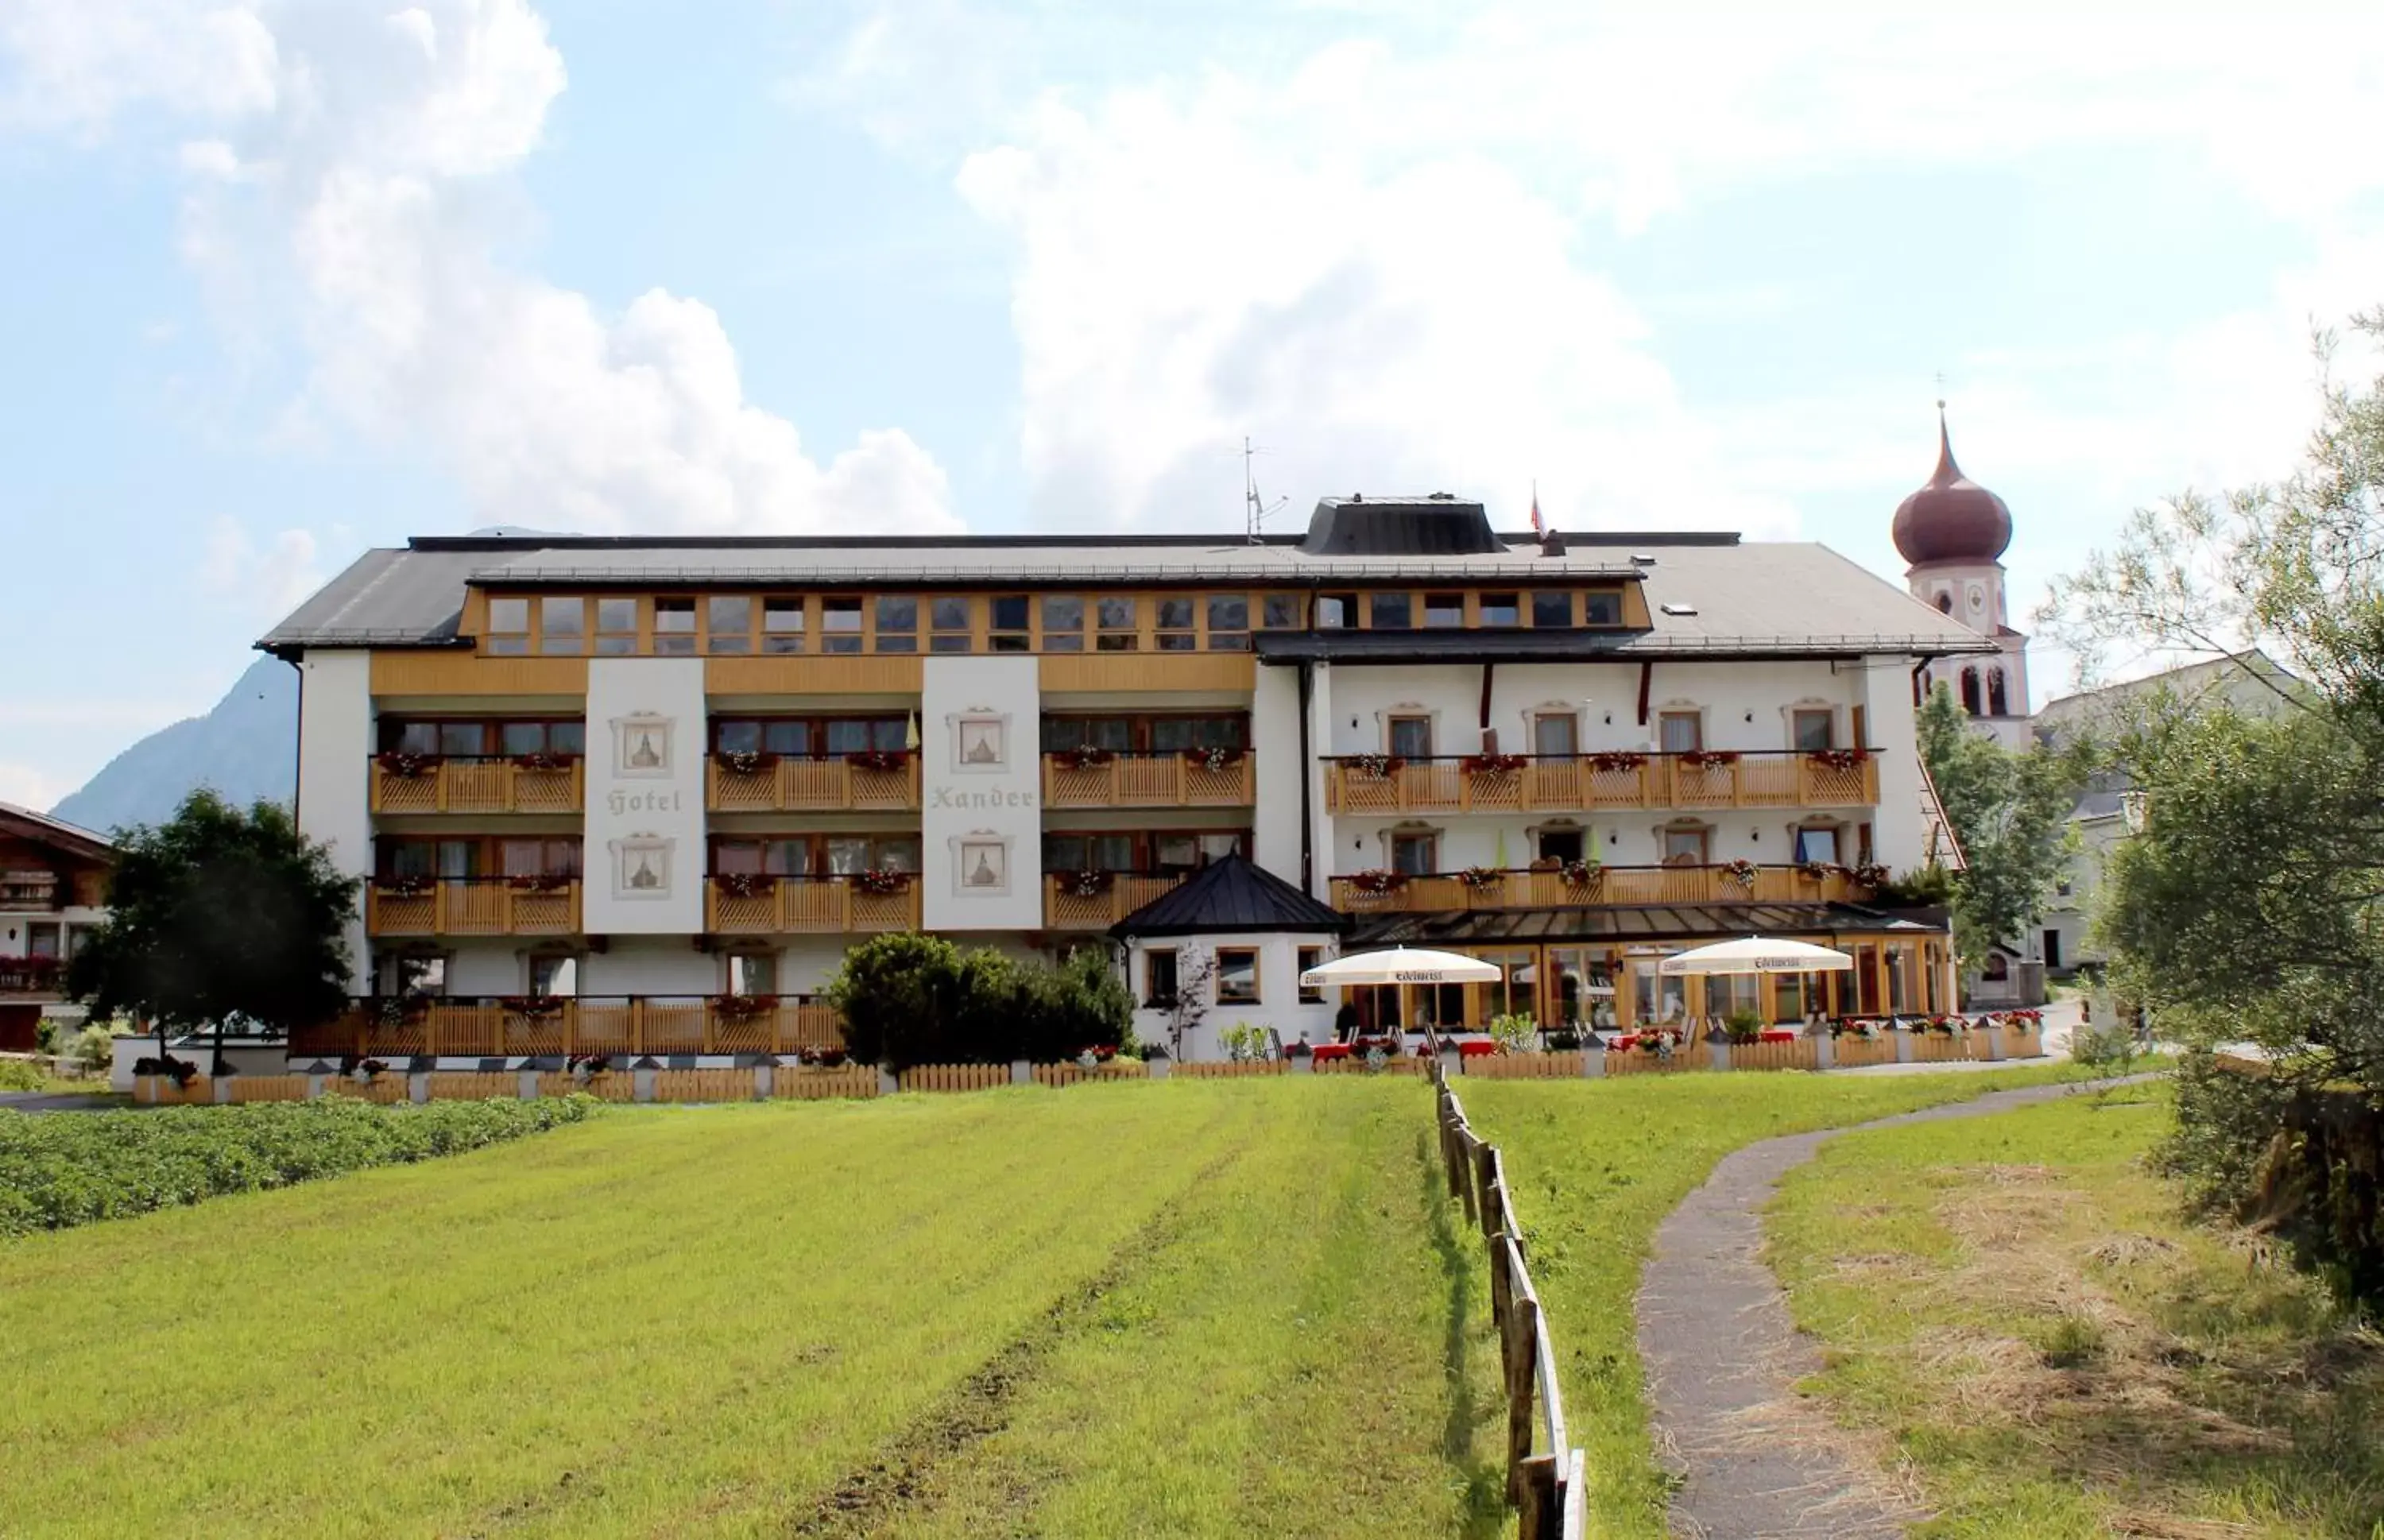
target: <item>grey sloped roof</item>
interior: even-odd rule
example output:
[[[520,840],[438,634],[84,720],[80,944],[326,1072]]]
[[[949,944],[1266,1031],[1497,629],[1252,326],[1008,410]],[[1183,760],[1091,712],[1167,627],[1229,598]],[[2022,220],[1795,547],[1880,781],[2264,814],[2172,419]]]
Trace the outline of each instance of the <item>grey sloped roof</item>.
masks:
[[[1182,884],[1135,911],[1114,925],[1111,934],[1122,938],[1216,933],[1339,932],[1349,928],[1351,919],[1239,855],[1213,861]]]
[[[1898,930],[1942,932],[1943,927],[1844,903],[1716,903],[1691,905],[1606,905],[1380,915],[1365,918],[1347,939],[1348,946],[1480,944],[1589,939],[1659,940]]]
[[[1584,634],[1559,646],[1642,655],[1884,652],[1936,655],[1993,651],[1995,644],[1827,548],[1811,542],[1742,543],[1733,534],[1567,534],[1563,554],[1550,555],[1528,537],[1509,534],[1496,555],[1312,555],[1285,538],[1248,543],[1211,536],[856,538],[711,540],[520,536],[417,538],[406,549],[369,551],[260,640],[264,648],[453,645],[467,585],[781,588],[1285,583],[1316,586],[1432,582],[1540,584],[1603,579],[1641,582],[1654,624],[1646,632]],[[1549,646],[1546,638],[1497,640],[1474,633],[1414,632],[1423,648],[1479,652]],[[1386,647],[1377,635],[1332,637],[1334,647]]]

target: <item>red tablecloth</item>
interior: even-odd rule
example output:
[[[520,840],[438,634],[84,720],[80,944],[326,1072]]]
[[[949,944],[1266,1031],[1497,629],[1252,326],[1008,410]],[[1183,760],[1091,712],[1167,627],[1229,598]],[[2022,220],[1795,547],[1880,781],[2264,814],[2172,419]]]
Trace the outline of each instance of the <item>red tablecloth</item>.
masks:
[[[1495,1041],[1484,1040],[1465,1040],[1457,1045],[1462,1058],[1491,1056],[1498,1053],[1498,1046]]]
[[[1331,1062],[1350,1058],[1352,1050],[1348,1044],[1326,1044],[1318,1046],[1313,1050],[1313,1059],[1317,1062]]]
[[[1766,1043],[1789,1042],[1795,1040],[1796,1032],[1787,1029],[1765,1029],[1759,1035],[1759,1041]]]

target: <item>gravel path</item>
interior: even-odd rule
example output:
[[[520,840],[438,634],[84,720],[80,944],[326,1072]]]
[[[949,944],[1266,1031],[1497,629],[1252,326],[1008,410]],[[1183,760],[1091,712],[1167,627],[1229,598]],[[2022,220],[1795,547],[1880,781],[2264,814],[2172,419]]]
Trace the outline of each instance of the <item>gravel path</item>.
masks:
[[[2091,1084],[2025,1087],[1843,1128],[1769,1139],[1733,1151],[1658,1228],[1636,1300],[1637,1340],[1645,1367],[1660,1460],[1682,1477],[1670,1513],[1673,1533],[1704,1540],[1791,1540],[1795,1537],[1871,1540],[1904,1534],[1906,1524],[1924,1516],[1860,1456],[1824,1411],[1799,1399],[1792,1386],[1823,1365],[1818,1346],[1793,1328],[1785,1296],[1759,1256],[1762,1211],[1782,1174],[1809,1160],[1825,1140],[1856,1130],[1993,1113],[2093,1088]]]

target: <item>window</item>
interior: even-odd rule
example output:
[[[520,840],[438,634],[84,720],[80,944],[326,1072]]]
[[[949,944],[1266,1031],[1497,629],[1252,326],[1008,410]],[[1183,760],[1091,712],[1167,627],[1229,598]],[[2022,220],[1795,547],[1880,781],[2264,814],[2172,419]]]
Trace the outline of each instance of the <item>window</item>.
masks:
[[[1221,948],[1216,950],[1215,991],[1217,1004],[1256,1004],[1261,1000],[1258,949],[1253,948]]]
[[[1300,601],[1297,594],[1268,594],[1263,597],[1261,623],[1266,629],[1297,629],[1301,626]]]
[[[1138,601],[1130,597],[1105,596],[1096,600],[1096,615],[1098,637],[1097,649],[1101,652],[1135,652],[1139,648],[1139,629]]]
[[[1465,602],[1463,593],[1432,593],[1425,596],[1423,603],[1423,623],[1425,627],[1439,628],[1462,627],[1465,616]]]
[[[1815,862],[1831,865],[1839,864],[1842,859],[1839,831],[1834,826],[1802,826],[1795,832],[1794,859],[1799,863]]]
[[[1588,627],[1613,627],[1622,624],[1621,594],[1612,590],[1586,590],[1583,595],[1583,625]]]
[[[1128,717],[1052,716],[1042,720],[1042,751],[1057,752],[1096,748],[1116,752],[1130,751],[1134,743],[1134,722]]]
[[[1029,597],[1023,594],[992,596],[987,602],[989,649],[996,652],[1024,652],[1031,651],[1030,615],[1031,606]]]
[[[584,753],[584,727],[582,723],[563,721],[553,722],[527,721],[498,723],[501,753],[510,756],[542,754],[578,757]]]
[[[1044,839],[1044,864],[1047,871],[1066,873],[1086,871],[1131,872],[1137,870],[1135,838],[1131,833],[1049,834]]]
[[[689,656],[696,652],[695,638],[696,623],[695,602],[692,598],[658,598],[653,602],[653,651],[657,655]]]
[[[1359,625],[1360,608],[1357,595],[1352,593],[1322,594],[1316,599],[1315,627],[1320,629],[1355,628]]]
[[[775,954],[764,952],[738,952],[727,957],[727,988],[730,995],[742,997],[773,996],[777,993],[776,958]]]
[[[35,922],[27,924],[27,956],[56,960],[61,956],[62,936],[60,925],[55,922]]]
[[[808,757],[813,740],[812,724],[804,718],[720,718],[714,721],[714,748],[719,753],[749,753],[763,752],[791,757]]]
[[[930,600],[930,651],[938,653],[966,653],[973,650],[973,617],[970,599],[959,596],[945,596]]]
[[[1155,645],[1160,652],[1193,651],[1196,646],[1195,626],[1196,602],[1187,597],[1160,599],[1156,603]]]
[[[1532,624],[1534,627],[1556,628],[1571,628],[1574,623],[1574,608],[1572,592],[1560,590],[1538,590],[1530,595]]]
[[[595,601],[596,632],[593,652],[599,655],[629,655],[638,652],[638,601],[633,598],[600,598]]]
[[[1571,758],[1578,753],[1578,717],[1571,713],[1545,712],[1533,714],[1533,752],[1540,757]]]
[[[767,876],[801,878],[811,872],[811,841],[801,837],[768,838],[724,838],[714,841],[712,852],[712,876]]]
[[[1204,865],[1229,856],[1238,854],[1247,855],[1248,840],[1245,834],[1235,832],[1203,833],[1197,837],[1200,863]]]
[[[1965,713],[1973,717],[1980,715],[1983,710],[1980,689],[1980,677],[1979,668],[1968,665],[1960,673],[1960,695]]]
[[[764,599],[762,650],[765,654],[796,654],[803,652],[807,618],[804,600],[799,596],[770,596]]]
[[[487,652],[498,655],[526,655],[529,651],[529,602],[527,598],[493,597],[488,601],[488,625]]]
[[[1481,594],[1478,601],[1479,625],[1485,627],[1507,627],[1520,625],[1520,596],[1511,592]]]
[[[2058,970],[2063,967],[2060,930],[2054,928],[2046,928],[2042,931],[2043,962],[2049,969]],[[1933,989],[1934,975],[1933,970],[1931,976]]]
[[[1826,751],[1834,747],[1833,735],[1834,711],[1825,708],[1799,708],[1791,713],[1794,747],[1800,751]]]
[[[506,838],[499,842],[500,875],[506,877],[552,876],[577,876],[580,842],[575,838]]]
[[[897,751],[906,750],[908,719],[898,716],[826,719],[820,727],[826,752],[831,756],[865,751]]]
[[[1378,592],[1370,596],[1370,624],[1372,628],[1407,628],[1412,624],[1412,596],[1403,592],[1393,593]]]
[[[1249,651],[1249,600],[1244,594],[1213,594],[1207,597],[1207,649],[1212,651]]]
[[[1156,752],[1180,752],[1194,749],[1242,749],[1247,719],[1237,715],[1164,717],[1149,721],[1149,748]]]
[[[384,964],[383,976],[386,992],[404,997],[445,995],[447,986],[445,956],[436,954],[402,954],[390,958]]]
[[[1042,645],[1044,651],[1053,652],[1078,652],[1084,650],[1085,604],[1082,597],[1074,595],[1046,595],[1041,599]]]
[[[577,957],[572,955],[534,955],[528,961],[528,993],[534,997],[572,997],[577,993]]]
[[[832,653],[859,653],[863,649],[863,602],[858,598],[826,598],[821,602],[822,652]]]
[[[743,595],[713,595],[706,600],[707,652],[714,655],[741,655],[751,652],[752,599]]]
[[[919,844],[915,837],[829,837],[823,841],[827,872],[832,875],[850,876],[865,870],[890,870],[915,874],[919,869]]]
[[[1430,758],[1433,752],[1432,719],[1425,715],[1394,715],[1387,720],[1388,753],[1403,759]]]
[[[1190,833],[1156,834],[1152,837],[1153,868],[1161,873],[1174,873],[1195,870],[1203,863],[1198,838]]]
[[[1667,866],[1699,866],[1707,864],[1709,831],[1702,826],[1669,827],[1662,832],[1663,864]]]
[[[1409,876],[1431,875],[1437,870],[1437,834],[1432,831],[1394,832],[1390,838],[1391,866],[1394,871]]]
[[[1297,949],[1297,963],[1300,974],[1304,975],[1322,964],[1323,948],[1317,946],[1304,946]],[[1299,1004],[1322,1004],[1324,997],[1322,987],[1299,982],[1297,998]]]
[[[1538,860],[1546,861],[1569,862],[1583,859],[1585,847],[1584,832],[1582,828],[1565,827],[1550,827],[1539,830],[1535,837],[1535,848]]]
[[[1669,754],[1695,752],[1702,751],[1702,714],[1695,711],[1669,711],[1659,714],[1659,740],[1661,751]]]
[[[880,653],[911,653],[917,652],[918,600],[913,595],[882,595],[875,601],[875,632],[874,650]]]
[[[1148,949],[1144,954],[1144,1004],[1156,1008],[1169,1008],[1176,1002],[1178,986],[1178,954],[1174,949]]]
[[[1797,974],[1783,974],[1773,976],[1773,1022],[1794,1024],[1806,1018],[1805,988],[1806,975]]]
[[[478,722],[448,721],[438,724],[440,754],[450,756],[477,756],[487,752],[487,733],[484,724]]]
[[[1987,715],[2000,717],[2009,714],[2005,672],[2000,666],[1990,668],[1988,675]]]

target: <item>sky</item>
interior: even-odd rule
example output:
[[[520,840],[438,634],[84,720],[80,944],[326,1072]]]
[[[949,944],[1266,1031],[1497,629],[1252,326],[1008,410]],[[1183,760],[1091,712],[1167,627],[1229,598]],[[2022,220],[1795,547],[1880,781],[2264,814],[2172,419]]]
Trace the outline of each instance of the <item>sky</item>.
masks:
[[[1932,467],[1941,395],[1963,467],[2012,505],[2011,593],[2023,613],[2147,503],[2288,470],[2316,414],[2311,332],[2384,302],[2384,166],[2371,126],[2384,90],[2384,6],[1596,6],[1572,1],[1213,0],[1199,6],[1034,0],[0,0],[0,552],[12,666],[0,685],[0,799],[46,808],[142,733],[206,709],[253,659],[253,640],[366,546],[489,526],[642,533],[1239,529],[1248,439],[1273,530],[1298,530],[1318,496],[1446,490],[1484,499],[1500,528],[1523,528],[1533,491],[1560,529],[1720,528],[1821,541],[1896,579],[1890,518]],[[2066,664],[2037,657],[2038,700],[2067,688]]]

